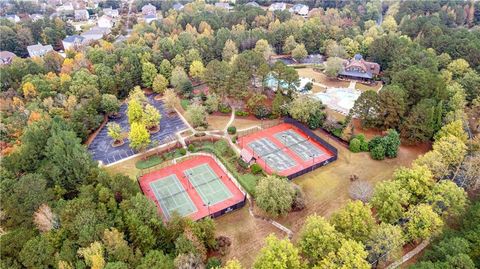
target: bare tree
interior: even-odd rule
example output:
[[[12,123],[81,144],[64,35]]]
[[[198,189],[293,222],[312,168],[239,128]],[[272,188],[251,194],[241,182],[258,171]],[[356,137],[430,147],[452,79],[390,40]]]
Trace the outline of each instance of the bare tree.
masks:
[[[50,207],[46,204],[42,204],[37,210],[34,214],[34,222],[39,230],[42,232],[46,232],[56,228],[58,228],[58,220],[57,216],[53,213]]]
[[[365,203],[369,201],[372,195],[373,191],[372,185],[369,182],[365,181],[360,181],[356,180],[358,181],[353,181],[349,189],[349,193],[351,198],[355,200],[359,200]]]
[[[457,176],[455,181],[458,181],[461,185],[468,189],[472,191],[478,190],[480,187],[480,153],[475,155],[466,157],[463,163]]]

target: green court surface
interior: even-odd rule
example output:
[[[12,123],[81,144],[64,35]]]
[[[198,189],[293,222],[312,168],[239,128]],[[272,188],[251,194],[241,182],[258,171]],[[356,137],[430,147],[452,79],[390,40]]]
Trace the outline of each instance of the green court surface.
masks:
[[[208,164],[201,164],[201,165],[185,170],[184,173],[188,178],[189,181],[201,197],[205,205],[213,205],[221,202],[232,197],[233,196],[229,189],[225,185],[217,175],[211,168]]]
[[[197,209],[190,198],[178,179],[175,175],[171,175],[149,183],[154,193],[167,219],[169,218],[174,211],[182,216],[186,216],[192,213],[197,211]]]
[[[284,145],[292,150],[300,157],[305,161],[312,160],[310,159],[316,158],[325,154],[322,150],[306,139],[299,134],[292,130],[287,130],[274,134],[274,137],[278,140]]]

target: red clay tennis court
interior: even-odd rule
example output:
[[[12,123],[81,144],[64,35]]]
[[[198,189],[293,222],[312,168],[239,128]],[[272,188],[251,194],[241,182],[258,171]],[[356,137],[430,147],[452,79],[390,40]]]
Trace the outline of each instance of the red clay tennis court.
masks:
[[[211,156],[193,156],[189,159],[181,162],[149,173],[144,175],[139,178],[139,184],[144,194],[150,199],[154,201],[166,221],[175,212],[182,216],[189,217],[194,220],[202,219],[207,216],[217,217],[223,214],[241,207],[245,204],[245,195],[227,174]]]
[[[247,151],[264,170],[269,173],[273,173],[291,178],[298,176],[308,171],[324,165],[331,161],[336,160],[336,150],[330,145],[310,131],[308,135],[298,127],[288,123],[283,123],[273,127],[239,138],[237,142],[242,149]]]

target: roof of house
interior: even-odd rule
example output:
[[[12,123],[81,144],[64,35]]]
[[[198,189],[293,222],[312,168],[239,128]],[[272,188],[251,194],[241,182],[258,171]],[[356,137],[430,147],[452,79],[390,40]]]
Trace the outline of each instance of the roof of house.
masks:
[[[8,58],[12,58],[16,56],[15,54],[9,51],[0,51],[0,58],[4,59]]]
[[[245,4],[247,6],[260,7],[260,5],[254,1],[252,1]]]
[[[70,35],[72,36],[67,36],[63,41],[68,43],[81,42],[85,39],[83,36],[77,35]]]
[[[30,56],[41,56],[45,54],[50,51],[53,51],[53,49],[52,45],[45,45],[45,46],[39,43],[39,44],[27,46],[27,51],[28,51]]]
[[[90,35],[102,35],[110,33],[111,31],[110,29],[105,27],[100,27],[97,26],[93,27],[89,30],[81,34],[84,37]]]
[[[228,9],[232,9],[232,8],[229,3],[222,2],[218,2],[214,4],[216,5],[214,6],[221,8]]]
[[[245,149],[242,149],[240,154],[243,161],[246,161],[244,162],[248,163],[253,159],[253,155],[248,150],[244,148]]]
[[[142,10],[147,9],[155,9],[156,11],[156,7],[153,5],[149,3],[149,4],[143,6],[142,9]]]
[[[182,10],[184,7],[184,5],[180,3],[177,3],[173,4],[172,8],[176,10]]]
[[[293,12],[300,12],[301,10],[306,8],[307,12],[309,8],[309,7],[303,4],[295,4],[290,10]]]
[[[286,7],[286,3],[282,2],[276,2],[278,3],[273,3],[270,5],[270,9],[276,9],[274,10],[285,9]]]
[[[348,76],[366,78],[370,79],[379,74],[380,70],[380,66],[378,63],[365,61],[361,54],[357,54],[350,60],[343,60],[343,70],[340,71],[339,74]]]

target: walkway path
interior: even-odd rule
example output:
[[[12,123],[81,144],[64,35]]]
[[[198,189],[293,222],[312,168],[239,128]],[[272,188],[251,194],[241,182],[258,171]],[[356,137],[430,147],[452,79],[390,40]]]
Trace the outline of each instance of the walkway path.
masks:
[[[232,108],[232,113],[229,121],[226,125],[223,131],[226,132],[227,132],[228,127],[230,127],[230,125],[234,122],[235,118],[235,108]]]
[[[326,89],[329,87],[325,85],[317,82],[312,82],[312,84]]]
[[[254,204],[253,200],[248,194],[249,206],[248,210],[250,215],[251,216],[256,219],[268,222],[274,226],[287,234],[289,239],[292,239],[293,235],[293,232],[289,229],[281,224],[271,219],[256,215],[253,211]]]
[[[357,82],[353,80],[351,81],[350,82],[350,83],[348,87],[348,88],[353,89],[355,89],[356,83]]]
[[[404,263],[410,259],[414,256],[421,252],[424,248],[428,246],[430,242],[429,240],[424,240],[424,241],[412,250],[403,256],[398,260],[388,266],[386,269],[392,269],[397,268]]]

